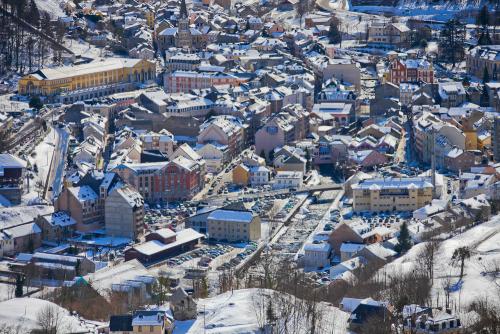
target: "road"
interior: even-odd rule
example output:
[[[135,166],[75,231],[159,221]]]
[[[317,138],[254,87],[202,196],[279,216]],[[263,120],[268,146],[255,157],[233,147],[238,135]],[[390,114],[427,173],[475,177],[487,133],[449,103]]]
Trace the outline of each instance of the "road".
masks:
[[[47,200],[52,201],[57,197],[62,187],[67,152],[69,140],[69,133],[63,128],[53,127],[53,132],[56,138],[55,139],[56,145],[50,167],[49,176],[47,180],[47,185],[48,185],[45,197]]]
[[[268,190],[263,190],[256,193],[249,193],[233,192],[225,194],[215,195],[205,197],[206,200],[213,201],[222,201],[228,199],[228,200],[240,198],[251,198],[253,199],[268,196],[283,194],[288,194],[308,192],[311,193],[318,191],[339,190],[343,189],[343,185],[339,183],[325,183],[327,184],[313,185],[307,185],[295,190],[284,189]]]

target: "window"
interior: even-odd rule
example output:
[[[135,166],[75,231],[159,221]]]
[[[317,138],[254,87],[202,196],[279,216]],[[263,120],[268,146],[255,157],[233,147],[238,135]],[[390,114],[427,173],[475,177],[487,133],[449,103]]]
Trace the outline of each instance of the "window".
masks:
[[[153,327],[151,324],[150,329],[149,331],[152,332],[154,331],[154,325]]]

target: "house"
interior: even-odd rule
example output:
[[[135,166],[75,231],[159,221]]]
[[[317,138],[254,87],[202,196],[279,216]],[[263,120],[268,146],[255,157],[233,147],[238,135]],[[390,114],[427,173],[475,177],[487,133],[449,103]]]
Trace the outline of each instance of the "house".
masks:
[[[373,22],[370,26],[368,32],[368,42],[372,44],[378,44],[393,45],[399,47],[404,47],[410,45],[410,37],[411,29],[403,23],[391,22],[387,23],[383,22]]]
[[[351,120],[354,114],[354,110],[352,104],[339,102],[322,102],[320,103],[314,104],[312,111],[313,114],[325,113],[331,116],[335,121],[338,126],[343,126],[348,124]]]
[[[199,144],[214,143],[218,143],[216,144],[227,146],[229,155],[232,158],[236,156],[243,149],[244,141],[244,129],[240,120],[234,117],[229,116],[214,116],[200,126],[200,132],[197,138]]]
[[[456,107],[460,106],[466,102],[466,92],[461,82],[443,82],[438,84],[438,92],[440,99],[440,105],[447,108]]]
[[[273,189],[298,189],[302,187],[303,183],[303,173],[295,171],[278,171],[273,181],[273,186],[272,184]]]
[[[22,194],[25,175],[25,171],[27,164],[25,161],[11,154],[6,153],[4,154],[0,154],[0,195],[6,198],[10,203],[15,205],[20,203]]]
[[[229,151],[227,145],[222,145],[214,142],[212,143],[201,144],[196,147],[196,153],[205,161],[206,165],[206,171],[210,173],[216,173],[220,172],[227,163],[231,160]]]
[[[0,244],[1,248],[0,253],[7,255],[13,255],[22,252],[33,252],[37,248],[41,246],[42,240],[42,230],[36,223],[32,222],[0,229]]]
[[[164,129],[157,133],[151,131],[140,135],[140,139],[143,150],[157,150],[169,156],[173,153],[176,146],[176,143],[172,134],[165,129]]]
[[[380,243],[374,243],[376,244],[371,244],[358,251],[358,255],[364,258],[367,262],[376,266],[381,266],[391,261],[398,254],[395,251],[385,247]]]
[[[166,311],[154,310],[140,310],[134,312],[131,323],[133,330],[132,334],[137,334],[146,332],[156,334],[172,334],[174,327],[174,321],[171,317]]]
[[[341,255],[341,248],[344,243],[347,243],[344,247],[344,261],[356,254],[360,249],[360,244],[364,244],[367,245],[381,242],[393,237],[394,231],[389,228],[381,226],[377,227],[371,226],[361,221],[344,221],[336,226],[336,228],[330,233],[329,240],[330,245],[331,245],[335,255]]]
[[[358,256],[342,262],[330,268],[330,280],[342,280],[350,282],[354,277],[353,271],[357,270],[366,264],[366,260],[363,258]]]
[[[399,59],[395,59],[389,64],[388,75],[388,81],[395,84],[406,83],[404,82],[415,83],[421,82],[430,83],[434,83],[434,71],[432,63],[424,59],[409,59],[403,60]]]
[[[271,172],[267,167],[263,166],[251,166],[253,167],[249,167],[249,176],[250,186],[255,187],[268,184],[270,180],[270,176]]]
[[[39,225],[42,231],[42,240],[46,241],[55,242],[61,242],[65,241],[73,235],[77,223],[67,212],[63,211],[57,211],[49,214],[38,216],[36,220],[37,225]]]
[[[403,327],[403,334],[422,334],[426,333],[439,334],[459,334],[464,332],[464,330],[460,318],[453,314],[450,309],[443,310],[441,309],[433,309],[418,307],[412,307],[411,312],[407,312],[404,314]]]
[[[131,315],[114,315],[110,316],[109,327],[109,333],[112,334],[125,334],[132,333],[133,331],[132,321],[133,315],[129,314]]]
[[[274,159],[273,164],[277,171],[296,171],[305,174],[307,165],[307,160],[296,152],[294,152],[298,150],[293,150],[291,152],[285,148],[283,148],[278,150],[278,151],[274,153]]]
[[[110,316],[109,327],[109,334],[137,334],[142,333],[165,334],[170,334],[173,332],[174,322],[171,316],[165,310],[139,310],[127,315],[114,315]]]
[[[316,269],[317,268],[324,267],[330,264],[330,258],[331,248],[329,244],[320,242],[318,243],[306,243],[304,246],[304,255],[303,259],[305,268],[312,268]]]
[[[484,69],[486,68],[490,76],[494,80],[498,80],[498,72],[500,69],[500,45],[480,45],[482,46],[477,46],[470,50],[466,55],[466,65],[467,71],[470,75],[474,75],[478,78],[482,78],[484,73]]]
[[[387,302],[376,301],[368,299],[369,300],[361,300],[357,306],[350,312],[349,323],[349,328],[352,330],[356,330],[361,327],[368,321],[373,318],[377,319],[385,319],[389,322],[392,317],[392,313]],[[340,303],[344,302],[344,300]]]
[[[50,214],[54,212],[53,206],[39,205],[33,205],[29,206],[16,206],[4,208],[0,208],[0,256],[6,255],[10,256],[20,252],[32,251],[41,244],[41,239],[42,231],[37,222],[37,217]]]
[[[170,307],[172,311],[174,318],[179,321],[183,321],[191,319],[195,319],[197,315],[197,305],[193,298],[189,295],[186,292],[182,287],[178,287],[173,293],[170,299]]]
[[[345,242],[343,242],[340,247],[340,259],[343,263],[344,262],[355,257],[358,253],[358,252],[362,250],[367,245],[357,243]]]
[[[87,231],[94,230],[101,227],[103,223],[104,209],[99,197],[99,196],[91,186],[87,185],[80,185],[82,186],[68,187],[64,187],[62,191],[57,199],[55,204],[56,210],[69,212],[71,216],[76,222],[76,230],[84,232]]]
[[[454,172],[458,174],[462,171],[470,170],[471,167],[475,166],[476,162],[476,154],[474,151],[464,150],[458,148],[454,148],[448,152],[444,157],[444,166],[450,171]]]
[[[36,252],[33,254],[19,254],[18,258],[22,259],[26,263],[23,270],[27,273],[36,273],[36,278],[63,281],[69,281],[78,276],[83,276],[95,272],[96,268],[95,263],[87,258],[82,256],[64,255],[55,254],[40,252]],[[22,265],[18,261],[17,265]]]
[[[247,165],[241,163],[241,164],[237,165],[232,171],[232,182],[237,185],[247,186],[250,182],[250,167],[246,166]]]
[[[271,116],[271,117],[266,120],[264,126],[257,130],[255,134],[255,151],[259,154],[263,154],[270,159],[269,153],[278,147],[281,147],[304,138],[305,134],[300,125],[304,120],[301,118],[291,115],[290,113],[281,112]]]
[[[253,214],[249,211],[239,211],[219,209],[211,212],[207,218],[207,233],[210,239],[219,240],[225,240],[231,242],[242,242],[255,241],[261,239],[261,222],[259,216]]]
[[[107,235],[113,237],[123,237],[135,240],[143,233],[144,227],[144,200],[140,194],[131,187],[127,185],[112,190],[108,195],[105,201],[105,226]]]
[[[388,160],[387,156],[375,150],[363,150],[359,151],[349,151],[349,162],[354,165],[359,166],[366,169],[372,168],[375,166],[386,164],[389,160]]]

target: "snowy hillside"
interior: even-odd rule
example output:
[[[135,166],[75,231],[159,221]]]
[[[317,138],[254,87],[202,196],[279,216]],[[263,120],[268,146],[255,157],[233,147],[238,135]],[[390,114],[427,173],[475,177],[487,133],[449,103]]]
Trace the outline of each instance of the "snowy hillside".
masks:
[[[0,327],[1,328],[5,326],[15,329],[15,332],[21,334],[30,333],[35,329],[40,328],[40,313],[49,309],[53,311],[55,316],[59,319],[60,323],[59,329],[61,333],[80,332],[85,332],[85,328],[81,326],[79,321],[76,317],[70,316],[68,311],[48,301],[35,298],[15,298],[0,303]]]
[[[433,300],[436,301],[438,294],[443,301],[445,280],[450,279],[453,287],[450,297],[451,303],[457,307],[462,309],[478,298],[487,298],[500,304],[500,295],[496,292],[500,282],[500,278],[494,269],[500,267],[500,216],[495,216],[489,222],[476,226],[465,232],[442,242],[435,257],[434,272],[435,278],[432,291]],[[418,256],[425,244],[417,244],[408,253],[385,266],[388,273],[401,272],[407,272],[415,268]],[[461,283],[459,280],[460,266],[453,265],[451,260],[454,250],[466,246],[471,250],[471,258],[465,262],[464,278]]]
[[[399,0],[398,7],[405,9],[410,9],[415,8],[424,9],[429,8],[455,10],[474,9],[478,9],[485,5],[492,5],[488,0],[443,0],[439,1],[429,0]]]
[[[264,316],[261,311],[265,312],[267,303],[265,304],[263,310],[259,305],[262,299],[269,294],[269,290],[249,289],[243,289],[229,292],[210,298],[198,301],[198,317],[196,320],[177,322],[175,327],[174,334],[196,334],[200,333],[215,334],[244,334],[259,333],[259,325],[262,321],[262,316]],[[342,334],[347,332],[346,327],[349,315],[335,307],[324,304],[321,330],[320,328],[316,333]],[[289,303],[292,303],[292,297],[289,297]],[[278,304],[275,299],[274,305]],[[278,310],[274,311],[279,314]]]

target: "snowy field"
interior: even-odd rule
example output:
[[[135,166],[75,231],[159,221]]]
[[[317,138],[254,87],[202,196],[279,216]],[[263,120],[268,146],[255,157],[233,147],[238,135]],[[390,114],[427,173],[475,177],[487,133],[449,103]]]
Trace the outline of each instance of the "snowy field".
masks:
[[[65,14],[61,6],[65,1],[61,0],[34,0],[37,5],[37,6],[40,11],[44,11],[50,14],[52,18],[56,18],[58,17],[65,16]]]
[[[269,290],[247,289],[243,289],[225,293],[212,298],[204,299],[198,301],[198,317],[196,320],[176,322],[176,327],[173,334],[196,334],[200,333],[213,334],[243,334],[260,333],[259,326],[262,322],[261,313],[259,305],[262,299],[262,296],[268,294]],[[321,327],[317,332],[318,334],[323,333],[336,334],[347,333],[346,325],[349,315],[335,307],[326,304],[322,304],[323,317],[321,321]],[[290,297],[290,304],[292,301],[292,297]],[[303,328],[305,334],[307,329]]]
[[[42,310],[52,309],[59,319],[60,321],[59,333],[85,332],[85,328],[81,325],[79,320],[75,317],[71,316],[68,311],[48,301],[35,298],[16,298],[1,302],[0,303],[0,329],[5,326],[12,328],[19,334],[31,333],[33,329],[38,329],[40,326],[38,320],[39,315]]]
[[[444,297],[444,280],[451,276],[451,283],[456,286],[455,291],[451,292],[450,299],[452,304],[463,311],[470,303],[479,298],[488,298],[489,302],[500,303],[500,277],[494,274],[492,269],[500,267],[500,214],[488,222],[476,226],[467,231],[452,238],[442,242],[436,257],[434,274],[435,278],[432,291],[432,296],[435,301],[439,293],[441,302]],[[385,266],[388,273],[401,272],[407,272],[415,268],[417,256],[424,246],[423,242],[415,246],[406,254]],[[459,266],[452,265],[451,257],[455,249],[465,246],[469,247],[471,251],[471,258],[466,260],[463,281],[459,284],[459,276],[460,270]]]

